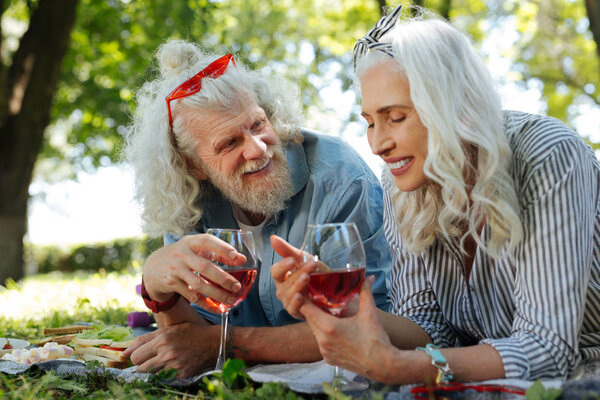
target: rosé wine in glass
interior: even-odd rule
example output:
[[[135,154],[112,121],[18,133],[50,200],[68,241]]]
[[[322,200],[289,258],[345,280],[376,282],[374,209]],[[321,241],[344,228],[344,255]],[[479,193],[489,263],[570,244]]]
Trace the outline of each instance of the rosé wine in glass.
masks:
[[[312,302],[331,314],[339,317],[346,306],[359,292],[365,278],[366,258],[361,238],[355,223],[333,223],[318,225],[308,225],[301,248],[303,256],[305,262],[311,259],[317,263],[317,269],[311,273],[307,289],[308,296]],[[345,378],[342,368],[335,366],[334,370],[333,387],[337,390],[346,391],[365,390],[369,385],[365,382],[350,381]]]
[[[212,228],[207,230],[207,233],[213,235],[229,244],[239,253],[245,256],[246,260],[245,264],[238,266],[231,266],[214,261],[215,264],[230,274],[239,281],[242,286],[238,292],[233,294],[237,298],[233,305],[225,304],[206,297],[207,302],[217,308],[221,311],[221,318],[220,341],[219,353],[216,364],[216,370],[222,370],[226,359],[226,348],[228,332],[228,317],[230,309],[242,302],[248,294],[251,288],[257,274],[257,265],[254,242],[252,232],[234,229],[216,229]]]
[[[365,268],[361,267],[351,268],[347,269],[339,269],[321,272],[313,272],[310,276],[310,280],[307,286],[308,295],[314,303],[334,315],[339,315],[344,308],[358,293],[361,287],[365,277]]]

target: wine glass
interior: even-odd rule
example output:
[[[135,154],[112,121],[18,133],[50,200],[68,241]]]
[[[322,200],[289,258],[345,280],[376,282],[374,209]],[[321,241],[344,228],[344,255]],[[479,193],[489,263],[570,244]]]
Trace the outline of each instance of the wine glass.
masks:
[[[313,259],[317,264],[316,270],[310,274],[310,278],[307,288],[307,294],[311,301],[324,310],[335,316],[340,316],[344,308],[359,292],[365,277],[366,258],[361,238],[355,223],[331,223],[319,225],[308,225],[301,248],[304,262]],[[369,386],[366,382],[350,381],[346,379],[342,368],[334,365],[334,374],[333,385],[335,389],[344,391],[363,390]]]
[[[210,305],[220,310],[221,320],[219,353],[216,365],[216,370],[222,370],[226,359],[226,350],[228,330],[228,318],[230,309],[241,303],[247,296],[252,286],[257,274],[257,265],[254,241],[252,236],[252,232],[234,229],[218,229],[212,228],[207,230],[207,233],[213,235],[231,245],[238,253],[242,254],[246,257],[246,261],[243,265],[235,266],[231,266],[212,260],[215,264],[238,280],[241,284],[241,288],[238,292],[233,294],[237,299],[232,305],[221,303],[206,296],[206,300]]]

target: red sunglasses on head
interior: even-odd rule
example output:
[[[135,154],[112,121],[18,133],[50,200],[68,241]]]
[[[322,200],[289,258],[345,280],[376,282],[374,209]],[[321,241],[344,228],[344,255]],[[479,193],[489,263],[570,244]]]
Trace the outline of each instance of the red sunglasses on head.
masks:
[[[449,382],[451,383],[436,385],[422,385],[414,387],[410,391],[413,395],[415,399],[427,400],[434,399],[442,399],[447,398],[453,392],[462,392],[466,390],[474,390],[478,392],[500,392],[521,395],[526,395],[526,389],[516,386],[508,385],[490,384],[472,385],[455,382]]]
[[[170,102],[174,100],[189,96],[198,92],[201,90],[202,86],[201,82],[204,77],[215,78],[219,77],[225,72],[230,60],[236,65],[232,54],[227,54],[212,62],[205,68],[191,78],[181,84],[172,91],[166,98],[167,110],[168,108],[169,125],[172,132],[172,124],[173,120],[170,106]]]

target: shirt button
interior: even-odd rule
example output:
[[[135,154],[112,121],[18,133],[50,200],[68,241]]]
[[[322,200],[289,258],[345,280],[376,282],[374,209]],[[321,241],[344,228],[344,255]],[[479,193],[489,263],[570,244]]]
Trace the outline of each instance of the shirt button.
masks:
[[[234,317],[240,316],[239,315],[239,311],[238,309],[234,309],[232,313]]]

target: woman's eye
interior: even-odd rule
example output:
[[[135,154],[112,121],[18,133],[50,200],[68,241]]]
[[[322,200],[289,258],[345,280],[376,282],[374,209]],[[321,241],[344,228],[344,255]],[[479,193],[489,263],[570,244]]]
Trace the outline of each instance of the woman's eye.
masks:
[[[406,118],[407,117],[403,117],[399,118],[393,119],[391,121],[394,123],[399,123],[405,120]]]

